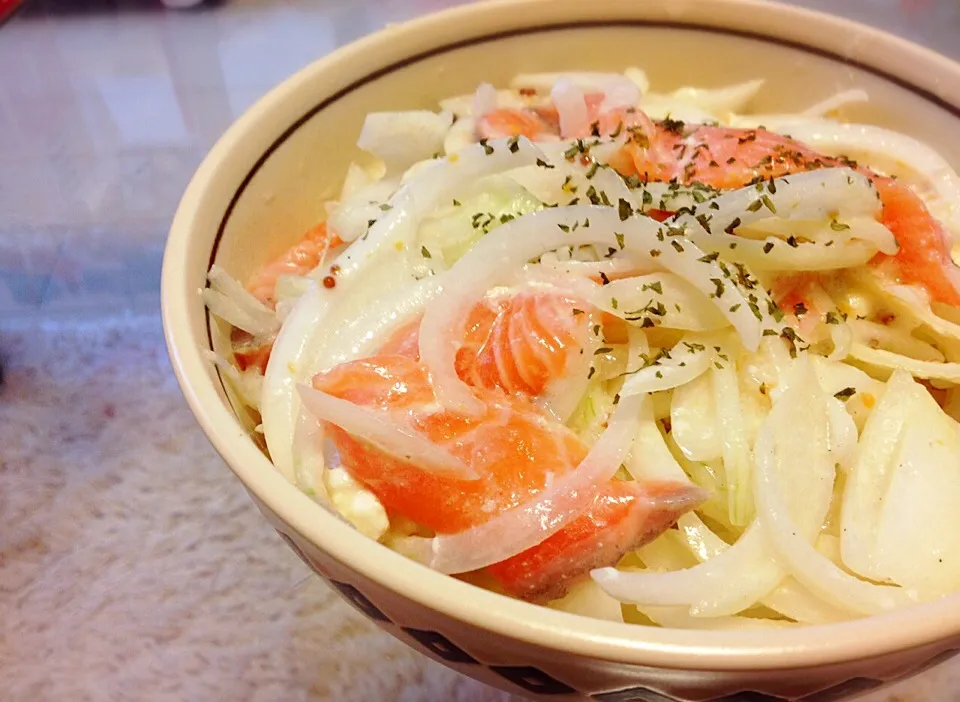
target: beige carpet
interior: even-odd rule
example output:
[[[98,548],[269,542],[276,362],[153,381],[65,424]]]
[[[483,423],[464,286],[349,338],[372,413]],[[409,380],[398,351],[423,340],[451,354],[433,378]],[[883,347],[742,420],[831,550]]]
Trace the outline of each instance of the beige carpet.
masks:
[[[335,700],[339,701],[468,702],[507,700],[508,696],[464,678],[428,660],[376,629],[329,590],[279,541],[202,435],[181,397],[168,365],[157,318],[91,326],[57,327],[0,333],[6,373],[0,396],[0,696],[2,702],[164,701],[177,702]]]
[[[171,375],[156,316],[112,322],[76,323],[0,332],[0,350],[5,360],[5,381],[0,390],[0,702],[230,702],[322,701],[351,702],[506,702],[510,697],[464,678],[424,658],[375,628],[313,577],[264,522],[196,426]],[[946,702],[960,699],[960,664],[947,665],[914,681],[864,699],[873,702]]]

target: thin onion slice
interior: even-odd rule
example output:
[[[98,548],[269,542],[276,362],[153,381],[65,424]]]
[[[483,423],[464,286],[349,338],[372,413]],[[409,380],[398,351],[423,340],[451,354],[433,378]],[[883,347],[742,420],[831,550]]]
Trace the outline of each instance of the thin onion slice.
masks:
[[[922,361],[881,349],[875,349],[860,343],[854,342],[850,348],[849,357],[865,364],[878,368],[889,370],[905,370],[915,377],[924,379],[944,381],[956,385],[960,384],[960,363]]]
[[[700,228],[709,233],[719,233],[751,225],[774,216],[779,219],[802,221],[844,220],[859,217],[878,217],[881,207],[876,190],[867,178],[848,168],[825,168],[785,176],[728,192],[694,208],[694,212],[684,212],[666,222]]]
[[[775,589],[759,601],[760,604],[798,622],[809,624],[821,624],[842,621],[849,618],[848,614],[824,602],[810,593],[792,577],[785,577]],[[687,513],[679,519],[677,525],[680,535],[690,551],[701,563],[717,556],[730,548],[730,545],[714,534],[695,513]]]
[[[811,411],[809,397],[811,388],[820,388],[817,382],[798,381],[777,401],[759,433],[755,449],[756,463],[755,493],[759,523],[779,563],[810,591],[837,607],[860,614],[874,614],[907,605],[914,600],[899,588],[874,585],[849,575],[819,553],[808,539],[814,537],[819,527],[815,519],[826,511],[833,488],[823,487],[833,469],[832,458],[818,448],[821,442],[805,436],[800,441],[796,435],[797,417],[817,417],[817,412]],[[795,483],[799,478],[808,484],[815,479],[820,487],[813,491],[805,490],[802,495],[793,495],[794,511],[788,506],[784,477]],[[807,428],[811,428],[809,421],[800,420]],[[803,516],[803,522],[797,522],[796,516]],[[813,477],[801,477],[813,471]],[[822,502],[826,493],[826,507]],[[801,515],[794,514],[799,507]]]
[[[474,470],[447,451],[417,433],[387,419],[380,413],[301,384],[298,391],[305,408],[317,419],[331,423],[375,446],[382,451],[405,461],[414,463],[425,471],[461,480],[476,480],[480,477]]]
[[[853,104],[864,103],[869,101],[869,95],[864,89],[849,89],[835,94],[806,108],[801,114],[807,117],[823,117],[843,107]]]
[[[266,337],[276,332],[280,325],[275,312],[265,305],[218,265],[213,265],[208,273],[210,287],[203,290],[203,298],[211,312],[236,327],[256,336]]]
[[[292,480],[293,474],[292,442],[295,422],[300,403],[295,387],[298,382],[309,379],[320,370],[325,346],[336,341],[342,343],[348,335],[325,333],[328,328],[330,309],[340,309],[340,304],[352,290],[380,285],[376,269],[386,261],[389,269],[405,264],[396,251],[411,248],[421,220],[438,206],[485,176],[532,164],[544,158],[543,153],[524,137],[514,142],[507,139],[492,141],[485,146],[476,144],[446,159],[436,161],[399,189],[390,200],[390,208],[370,228],[366,235],[356,241],[333,262],[339,267],[336,288],[331,290],[319,285],[314,286],[300,298],[285,319],[275,342],[267,368],[260,406],[263,419],[264,433],[271,459],[280,472]],[[369,329],[356,329],[363,334],[348,347],[356,347],[359,340],[369,343]]]
[[[535,546],[559,531],[581,514],[593,499],[599,488],[612,478],[629,452],[635,437],[636,418],[645,400],[644,396],[634,395],[620,400],[610,418],[607,428],[578,466],[553,482],[530,501],[508,510],[477,526],[459,533],[438,536],[428,539],[413,537],[404,540],[402,547],[403,552],[439,571],[450,574],[473,571],[504,560]]]
[[[709,369],[713,358],[713,353],[702,348],[687,347],[686,352],[675,347],[669,357],[656,360],[650,365],[631,373],[629,387],[626,383],[620,393],[621,397],[631,394],[652,393],[675,388],[693,381]]]
[[[687,607],[693,616],[704,617],[728,616],[744,610],[772,591],[784,577],[784,573],[767,555],[765,541],[761,530],[755,523],[745,531],[735,544],[721,554],[689,569],[661,573],[648,571],[634,572],[623,571],[613,568],[603,568],[592,571],[591,576],[605,592],[622,602],[644,607],[648,606]]]
[[[467,310],[490,289],[507,281],[529,261],[548,251],[565,246],[591,244],[623,248],[634,255],[652,260],[684,279],[706,295],[712,295],[714,303],[738,331],[745,347],[755,349],[760,342],[761,324],[748,307],[749,303],[736,284],[724,285],[719,292],[713,280],[731,280],[731,274],[682,236],[672,236],[667,243],[661,225],[646,217],[620,217],[614,208],[587,206],[548,208],[502,225],[480,241],[440,278],[441,294],[427,308],[421,327],[420,349],[422,358],[430,371],[438,401],[452,410],[470,413],[478,412],[476,399],[455,372],[455,358]],[[764,295],[761,287],[756,296]]]
[[[727,321],[707,296],[679,277],[669,273],[659,272],[616,280],[595,290],[589,299],[597,307],[634,325],[651,325],[673,329],[693,331],[713,331],[729,326]],[[661,303],[668,300],[670,304]]]
[[[551,97],[556,107],[559,116],[561,136],[566,138],[587,135],[589,125],[587,107],[583,91],[566,78],[561,77],[552,88]]]

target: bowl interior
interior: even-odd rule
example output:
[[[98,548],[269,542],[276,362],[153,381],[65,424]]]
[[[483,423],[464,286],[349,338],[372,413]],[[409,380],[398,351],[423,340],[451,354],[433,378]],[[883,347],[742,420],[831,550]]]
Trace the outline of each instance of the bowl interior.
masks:
[[[661,93],[685,85],[712,87],[763,77],[767,82],[750,107],[753,113],[780,113],[798,111],[841,90],[860,87],[870,93],[871,103],[848,110],[849,119],[891,127],[929,142],[955,166],[960,166],[960,69],[953,67],[941,79],[928,73],[947,69],[932,56],[927,64],[903,65],[893,74],[867,66],[866,61],[885,49],[911,56],[898,42],[869,31],[851,37],[848,26],[832,24],[834,37],[804,47],[790,23],[808,16],[785,8],[763,9],[757,20],[755,4],[724,0],[690,20],[671,12],[669,0],[649,4],[652,17],[639,18],[636,3],[614,2],[604,12],[621,18],[590,22],[576,20],[583,4],[565,0],[545,11],[532,2],[516,3],[527,9],[510,21],[497,16],[490,7],[458,11],[463,16],[477,12],[475,24],[440,20],[416,33],[398,27],[392,39],[381,37],[304,70],[261,101],[221,140],[188,189],[173,229],[165,266],[183,269],[164,277],[164,306],[172,355],[189,400],[207,432],[250,489],[284,515],[283,499],[302,516],[313,509],[317,520],[330,519],[293,489],[279,488],[280,478],[263,459],[253,465],[252,418],[241,415],[246,431],[209,414],[208,400],[217,394],[223,409],[232,411],[231,401],[210,364],[201,367],[198,354],[189,347],[225,349],[227,329],[215,320],[210,325],[197,295],[208,263],[215,262],[241,281],[297,240],[305,230],[325,217],[324,202],[337,196],[348,163],[360,155],[354,144],[368,112],[417,108],[436,109],[437,99],[473,91],[480,81],[502,86],[518,72],[577,70],[620,70],[634,65],[648,72],[653,90]],[[938,97],[930,92],[940,82],[954,93]],[[183,334],[169,331],[180,323],[189,327]],[[806,34],[819,21],[807,18]]]

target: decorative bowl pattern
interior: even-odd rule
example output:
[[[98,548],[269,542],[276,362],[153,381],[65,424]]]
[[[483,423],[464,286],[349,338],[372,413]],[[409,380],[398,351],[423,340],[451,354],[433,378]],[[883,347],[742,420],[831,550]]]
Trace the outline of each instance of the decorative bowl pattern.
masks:
[[[514,601],[435,573],[372,542],[318,507],[276,473],[252,437],[249,417],[239,415],[202,350],[223,347],[225,330],[207,316],[197,293],[213,260],[241,279],[323,216],[322,201],[335,195],[366,112],[433,106],[438,98],[472,90],[479,81],[503,82],[519,71],[644,67],[659,90],[686,84],[717,85],[761,76],[770,79],[755,104],[758,111],[783,111],[809,104],[833,91],[854,86],[867,89],[873,100],[858,117],[923,137],[960,165],[960,66],[892,36],[845,21],[768,2],[749,0],[608,0],[602,4],[572,0],[509,0],[463,7],[386,30],[347,47],[296,74],[261,100],[224,135],[192,179],[173,223],[164,262],[162,300],[168,346],[183,392],[207,435],[288,545],[349,602],[389,633],[456,670],[511,692],[545,699],[665,702],[672,700],[796,700],[827,702],[862,693],[939,663],[960,650],[960,598],[954,597],[907,611],[838,625],[771,632],[689,632],[595,621]]]

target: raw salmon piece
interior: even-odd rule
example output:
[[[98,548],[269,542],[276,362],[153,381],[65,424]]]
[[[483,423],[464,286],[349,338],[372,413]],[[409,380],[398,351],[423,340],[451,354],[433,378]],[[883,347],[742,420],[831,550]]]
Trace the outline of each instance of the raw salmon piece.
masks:
[[[741,188],[759,178],[765,179],[827,167],[850,166],[870,178],[878,190],[883,206],[882,222],[894,233],[900,245],[900,251],[893,257],[877,254],[874,264],[892,262],[898,278],[904,282],[921,285],[938,301],[960,307],[960,274],[950,258],[947,237],[942,227],[929,212],[921,199],[907,186],[877,174],[846,159],[825,156],[790,138],[761,129],[740,129],[699,125],[689,130],[682,123],[659,122],[655,136],[648,145],[633,139],[611,161],[611,165],[624,175],[634,175],[646,180],[661,181],[675,180],[687,184],[697,182],[721,189]]]
[[[402,515],[440,534],[456,533],[483,523],[502,512],[532,500],[550,481],[576,468],[588,452],[585,445],[565,426],[547,419],[530,402],[481,387],[475,391],[487,407],[483,417],[465,417],[438,408],[426,370],[415,359],[393,355],[348,362],[314,378],[314,388],[387,415],[391,421],[415,431],[450,452],[483,477],[476,481],[465,481],[424,471],[413,463],[384,453],[333,425],[328,429],[346,469],[376,495],[390,513]],[[572,582],[595,567],[615,564],[627,551],[655,538],[683,513],[696,507],[702,499],[701,490],[681,483],[626,483],[614,480],[599,488],[590,507],[559,533],[490,570],[507,593],[537,601],[561,596]]]
[[[457,374],[466,382],[476,387],[499,388],[511,394],[535,397],[543,394],[552,381],[563,376],[569,369],[574,356],[579,356],[587,341],[590,331],[589,307],[586,303],[552,292],[519,293],[501,301],[482,303],[475,307],[468,322],[464,345],[457,355]]]
[[[575,357],[579,357],[590,334],[590,305],[555,292],[521,292],[513,296],[482,301],[473,307],[466,324],[463,346],[457,351],[456,366],[459,377],[468,385],[490,389],[498,388],[510,394],[532,397],[542,395],[552,381],[563,376],[570,368]],[[390,337],[378,353],[400,355],[415,359],[419,359],[419,319],[401,328]]]
[[[653,123],[641,110],[630,107],[623,107],[602,111],[601,106],[605,96],[600,93],[589,93],[584,96],[587,110],[587,128],[579,133],[561,134],[559,111],[551,104],[528,108],[505,108],[492,111],[478,121],[477,131],[480,138],[499,138],[513,136],[524,136],[534,141],[543,140],[554,140],[561,136],[566,139],[585,139],[592,136],[607,136],[636,128],[649,134],[653,134]]]
[[[234,349],[234,357],[239,370],[244,371],[253,368],[258,369],[262,375],[265,373],[269,358],[272,351],[273,338],[268,343],[257,346],[243,346]]]
[[[701,498],[685,484],[670,482],[651,482],[641,483],[613,480],[595,498],[590,509],[567,527],[538,545],[500,563],[489,566],[487,570],[507,593],[525,600],[543,602],[561,597],[576,581],[588,575],[590,570],[617,563],[624,554],[641,547],[671,527],[679,517],[698,505]]]
[[[873,181],[879,192],[883,205],[882,222],[895,236],[899,245],[899,251],[893,257],[878,253],[873,262],[881,265],[889,260],[895,262],[898,274],[903,282],[922,286],[938,301],[955,306],[960,306],[960,294],[957,283],[958,271],[950,256],[948,238],[942,227],[930,213],[921,199],[910,188],[891,179],[875,177]]]
[[[254,296],[272,307],[276,300],[275,295],[276,282],[280,275],[304,275],[318,266],[338,247],[344,243],[335,233],[329,231],[325,223],[321,223],[307,232],[301,241],[257,271],[247,284],[247,288]]]
[[[699,126],[689,130],[682,123],[667,121],[656,123],[656,132],[647,144],[633,139],[623,147],[628,159],[619,158],[614,166],[625,175],[636,175],[645,180],[658,181],[676,180],[685,183],[699,182],[721,189],[740,188],[759,177],[765,179],[837,164],[836,160],[821,156],[814,151],[786,137],[761,129],[739,129],[723,127]]]
[[[477,121],[476,131],[480,138],[487,139],[495,139],[509,137],[525,137],[533,141],[541,140],[546,137],[559,135],[559,128],[542,119],[535,110],[527,109],[512,109],[504,108],[491,111]]]
[[[572,432],[561,425],[546,424],[539,410],[528,402],[494,391],[479,389],[475,392],[488,405],[485,415],[475,418],[438,410],[427,373],[416,360],[400,356],[380,356],[339,365],[327,373],[314,377],[314,388],[362,406],[386,413],[392,421],[419,433],[444,448],[484,477],[476,481],[462,481],[424,471],[415,465],[379,451],[336,428],[330,428],[344,465],[382,501],[385,507],[439,533],[455,533],[481,523],[500,512],[529,500],[543,488],[548,475],[561,475],[577,465],[586,454],[586,448]]]

